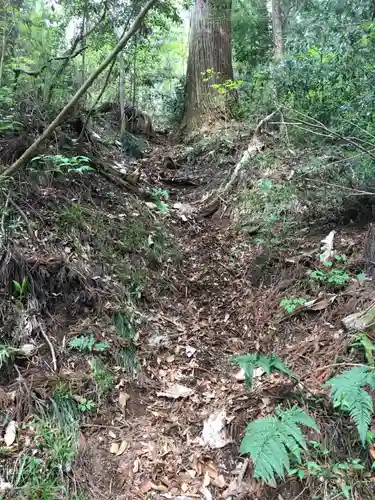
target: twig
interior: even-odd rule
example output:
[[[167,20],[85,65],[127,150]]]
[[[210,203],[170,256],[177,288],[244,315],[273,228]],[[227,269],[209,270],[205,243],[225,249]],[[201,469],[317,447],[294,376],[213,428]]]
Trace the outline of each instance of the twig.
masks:
[[[54,348],[52,343],[51,342],[42,325],[39,325],[40,331],[42,335],[48,344],[51,352],[53,368],[56,373],[57,370],[57,362]]]
[[[12,205],[14,209],[18,212],[25,223],[26,225],[27,231],[30,237],[33,241],[37,241],[31,227],[31,225],[25,213],[11,197],[8,198],[10,204]]]
[[[305,180],[317,183],[326,185],[330,187],[334,187],[352,192],[352,195],[366,195],[375,196],[375,192],[372,192],[364,191],[353,188],[348,187],[333,183],[326,182],[319,179],[305,178]]]
[[[354,367],[363,366],[363,364],[353,363],[348,363],[345,362],[341,363],[337,363],[326,365],[322,367],[319,367],[315,369],[315,372],[318,372],[323,371],[328,368],[338,367],[345,366],[350,366]]]

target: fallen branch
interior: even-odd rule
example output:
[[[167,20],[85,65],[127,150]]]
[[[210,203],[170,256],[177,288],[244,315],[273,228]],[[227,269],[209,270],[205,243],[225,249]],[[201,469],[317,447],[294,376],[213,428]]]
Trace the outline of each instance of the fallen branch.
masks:
[[[375,196],[375,192],[370,192],[357,189],[344,186],[334,183],[330,183],[319,179],[305,178],[305,180],[321,184],[326,185],[329,187],[333,187],[348,191],[349,191],[354,195],[366,195]]]
[[[368,308],[363,311],[356,313],[354,313],[342,319],[342,323],[344,327],[347,331],[362,331],[367,329],[375,324],[375,302],[373,302]]]
[[[207,217],[213,215],[219,208],[221,203],[221,199],[234,187],[243,168],[247,166],[252,158],[257,154],[264,149],[264,143],[260,140],[259,135],[263,127],[279,110],[277,109],[265,117],[257,124],[247,149],[243,154],[241,158],[235,167],[227,183],[216,192],[214,198],[209,200],[209,202],[200,212],[200,216]]]
[[[25,223],[28,234],[32,240],[32,241],[36,242],[36,239],[27,216],[25,213],[14,200],[10,197],[8,199],[10,205],[12,205],[15,210],[19,213],[24,222]]]
[[[41,325],[39,325],[40,331],[42,335],[46,341],[50,349],[52,359],[52,363],[54,371],[56,372],[57,370],[57,362],[55,352],[53,345],[48,336]]]
[[[156,2],[158,0],[148,0],[148,1],[137,16],[128,31],[124,35],[116,46],[100,65],[88,78],[78,90],[76,93],[53,121],[31,146],[24,152],[22,156],[9,167],[0,174],[0,181],[14,173],[19,168],[23,166],[32,156],[36,152],[38,148],[46,139],[50,137],[57,127],[62,123],[69,112],[73,107],[92,85],[97,78],[110,64],[122,50],[129,40],[137,31],[143,19],[147,13]]]

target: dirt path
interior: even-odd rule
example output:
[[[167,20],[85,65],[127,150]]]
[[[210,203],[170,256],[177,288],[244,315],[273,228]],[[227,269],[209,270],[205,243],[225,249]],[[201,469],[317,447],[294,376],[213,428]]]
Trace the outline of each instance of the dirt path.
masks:
[[[332,362],[344,351],[349,340],[340,327],[341,316],[357,310],[359,299],[365,302],[369,289],[353,281],[343,294],[333,294],[305,279],[307,271],[314,267],[314,252],[318,255],[321,236],[295,235],[290,246],[260,245],[236,229],[227,212],[220,211],[205,219],[192,218],[182,221],[174,210],[161,220],[173,236],[177,250],[169,253],[149,260],[153,279],[148,279],[136,306],[140,319],[135,346],[142,370],[133,378],[116,364],[111,366],[116,383],[93,416],[84,414],[79,431],[78,457],[67,472],[71,483],[88,492],[88,499],[127,500],[153,498],[198,499],[274,499],[312,498],[309,490],[304,498],[299,481],[289,481],[279,488],[262,488],[251,479],[251,464],[238,453],[246,422],[271,414],[279,403],[291,403],[321,391],[321,384],[332,372]],[[59,363],[59,373],[51,375],[50,352],[47,348],[41,357],[18,369],[19,376],[10,374],[4,386],[8,394],[16,393],[11,415],[24,415],[25,430],[31,418],[26,406],[43,405],[63,381],[74,387],[75,394],[94,396],[89,381],[88,356],[81,354],[75,357],[65,348],[69,339],[89,329],[99,338],[110,341],[110,353],[121,340],[103,320],[102,312],[116,310],[117,281],[101,270],[106,248],[118,279],[121,269],[128,278],[129,265],[133,263],[142,271],[142,253],[154,250],[159,215],[150,211],[149,221],[139,221],[143,202],[125,196],[121,189],[110,188],[105,181],[79,177],[46,187],[39,186],[26,198],[34,200],[30,212],[47,221],[39,235],[41,247],[36,250],[23,242],[19,247],[32,261],[32,277],[38,285],[38,299],[47,301],[51,324],[49,332],[54,342]],[[279,374],[258,379],[250,393],[236,377],[238,370],[230,361],[234,354],[256,353],[277,353],[302,380],[302,391],[295,391],[297,385]],[[195,165],[175,174],[148,159],[144,174],[159,187],[169,186],[168,177],[195,181],[170,189],[172,205],[175,201],[191,203],[218,182],[211,167],[201,171]],[[355,270],[366,237],[363,231],[341,231],[336,240],[337,249],[348,255],[348,266]],[[280,309],[281,298],[299,296],[317,300],[316,309],[286,316]],[[23,448],[35,454],[30,436],[23,430],[20,434]],[[29,264],[26,257],[21,261],[14,252],[12,264],[18,273]],[[54,293],[63,278],[66,285],[64,300],[56,300]],[[62,240],[67,257],[53,260],[54,245],[60,248]],[[161,148],[155,153],[163,159],[168,153]],[[228,172],[229,168],[220,170],[221,180]],[[99,303],[101,313],[92,314]],[[124,266],[122,260],[131,257]]]

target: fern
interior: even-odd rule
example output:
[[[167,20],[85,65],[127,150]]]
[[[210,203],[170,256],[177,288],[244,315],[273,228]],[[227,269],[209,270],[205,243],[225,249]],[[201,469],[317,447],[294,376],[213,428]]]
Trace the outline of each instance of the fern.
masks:
[[[334,407],[347,411],[354,422],[357,428],[362,444],[365,445],[367,433],[371,422],[371,418],[373,411],[373,402],[371,397],[368,392],[363,389],[364,385],[375,389],[375,374],[374,367],[364,366],[355,367],[326,381],[322,387],[331,386],[330,393]]]
[[[286,470],[288,472],[290,468],[290,463],[289,454],[293,454],[298,463],[301,463],[301,452],[307,448],[305,439],[299,427],[301,425],[312,428],[318,432],[319,430],[314,419],[309,416],[298,407],[294,407],[288,410],[277,409],[274,416],[259,419],[249,423],[246,428],[246,433],[242,441],[240,449],[240,454],[250,454],[255,466],[254,471],[254,477],[258,478],[267,483],[275,482],[275,475],[283,478]]]
[[[90,352],[94,350],[100,352],[104,351],[109,348],[109,344],[105,342],[97,342],[92,334],[89,336],[85,335],[77,337],[73,339],[69,342],[69,348],[81,351]]]
[[[253,373],[256,368],[263,368],[268,375],[273,371],[277,371],[286,375],[291,378],[298,379],[277,355],[264,356],[257,353],[253,354],[249,354],[233,356],[232,359],[232,363],[236,364],[244,371],[245,377],[245,383],[247,388],[251,387],[253,379]]]

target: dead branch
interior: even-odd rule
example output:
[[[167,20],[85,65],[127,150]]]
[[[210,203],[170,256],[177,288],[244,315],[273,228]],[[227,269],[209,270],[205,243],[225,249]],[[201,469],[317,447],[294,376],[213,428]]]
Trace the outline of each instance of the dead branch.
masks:
[[[68,53],[68,56],[74,53],[79,43],[90,36],[100,25],[105,18],[107,13],[108,3],[106,0],[104,7],[103,12],[97,23],[89,30],[86,33],[81,29],[80,33],[75,39]],[[48,91],[48,95],[47,100],[49,102],[51,98],[53,89],[54,89],[60,77],[63,73],[70,59],[65,59],[63,63],[60,67],[55,74]]]
[[[116,59],[114,59],[111,64],[110,66],[104,83],[102,89],[97,98],[90,109],[88,113],[80,135],[78,140],[80,140],[83,134],[87,128],[90,119],[97,105],[104,93],[106,88],[107,88],[109,81],[111,75],[115,64],[116,63]]]
[[[45,141],[64,120],[68,113],[91,86],[97,78],[110,64],[122,50],[130,39],[137,31],[143,19],[147,13],[158,0],[148,0],[135,19],[129,29],[124,35],[116,46],[100,65],[87,79],[74,95],[69,102],[47,128],[39,137],[23,154],[23,155],[8,168],[0,174],[0,181],[9,176],[28,161],[37,150],[40,145]]]
[[[52,361],[53,368],[56,373],[57,369],[57,363],[55,351],[53,345],[45,331],[41,324],[40,326],[39,324],[40,331],[42,335],[46,341],[49,347],[51,353]]]
[[[50,58],[40,69],[36,70],[28,70],[20,68],[12,68],[12,70],[15,74],[15,83],[16,83],[20,75],[20,74],[24,74],[28,76],[35,77],[39,76],[48,66],[49,64],[50,63],[56,60],[69,60],[73,59],[83,52],[85,49],[86,51],[87,46],[84,46],[78,50],[73,54],[65,56],[61,56]]]
[[[348,191],[354,196],[359,195],[364,195],[375,196],[375,192],[370,192],[357,189],[344,186],[334,183],[323,181],[319,179],[307,178],[304,179],[311,182],[322,184],[331,187],[333,187]]]
[[[262,128],[279,110],[279,108],[265,117],[259,122],[254,130],[253,136],[249,143],[248,147],[235,167],[227,183],[218,190],[213,199],[210,199],[208,204],[201,210],[200,215],[205,217],[213,215],[220,207],[220,200],[229,193],[229,192],[238,181],[238,178],[242,169],[248,165],[252,157],[264,149],[264,144],[259,137]]]
[[[370,158],[375,159],[375,154],[374,154],[363,146],[360,142],[366,142],[355,138],[343,136],[343,135],[336,132],[331,129],[315,118],[314,118],[299,111],[291,110],[295,113],[310,121],[303,120],[299,120],[298,124],[299,123],[313,129],[308,130],[313,133],[317,133],[317,130],[324,131],[330,136],[341,140],[350,144],[359,149],[369,156]],[[371,145],[373,149],[373,144],[367,143]]]
[[[36,241],[36,239],[30,223],[26,214],[25,213],[13,199],[9,196],[8,200],[9,202],[12,206],[20,215],[24,222],[25,223],[28,234],[33,241]]]

